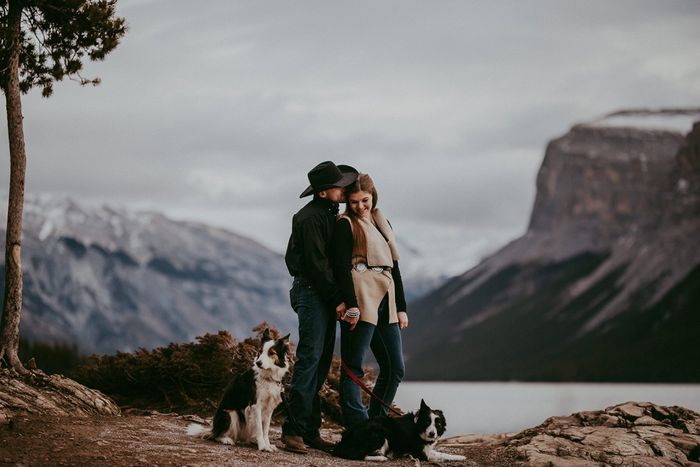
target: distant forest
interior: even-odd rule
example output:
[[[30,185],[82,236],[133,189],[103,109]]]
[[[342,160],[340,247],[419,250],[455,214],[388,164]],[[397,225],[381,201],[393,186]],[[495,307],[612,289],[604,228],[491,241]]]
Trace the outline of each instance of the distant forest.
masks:
[[[18,353],[19,358],[26,366],[31,358],[34,358],[35,363],[38,368],[49,374],[59,373],[72,378],[77,367],[83,364],[87,361],[87,356],[80,353],[76,344],[58,343],[45,343],[37,341],[31,341],[25,338],[20,338]]]

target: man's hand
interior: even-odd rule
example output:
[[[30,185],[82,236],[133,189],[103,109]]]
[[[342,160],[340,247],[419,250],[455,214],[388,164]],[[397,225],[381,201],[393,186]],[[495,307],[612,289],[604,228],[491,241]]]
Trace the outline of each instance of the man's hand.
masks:
[[[356,326],[359,321],[359,315],[360,311],[359,308],[354,307],[347,310],[345,314],[343,315],[342,320],[350,324],[351,325],[349,330],[352,331],[354,330]],[[353,313],[357,314],[357,317],[353,318],[349,316],[348,315],[348,311],[351,315]]]
[[[342,319],[344,314],[345,314],[346,308],[346,306],[344,302],[341,302],[336,308],[336,316],[338,320]]]
[[[400,311],[397,313],[400,329],[404,329],[408,327],[408,317],[406,312],[404,311]]]

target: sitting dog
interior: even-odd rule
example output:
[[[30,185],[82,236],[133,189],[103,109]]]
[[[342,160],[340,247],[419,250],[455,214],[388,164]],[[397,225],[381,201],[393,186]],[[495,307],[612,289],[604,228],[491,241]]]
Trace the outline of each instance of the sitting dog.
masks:
[[[373,418],[360,423],[345,431],[340,442],[335,446],[334,455],[347,459],[371,461],[386,461],[389,454],[398,457],[409,454],[421,460],[434,462],[447,461],[461,461],[466,460],[464,456],[438,452],[434,449],[437,442],[445,431],[446,421],[442,411],[430,409],[422,399],[418,413],[408,413],[400,417],[392,418],[384,416]]]
[[[192,436],[199,436],[226,444],[232,444],[236,441],[257,443],[258,450],[272,452],[278,449],[269,442],[269,429],[273,411],[282,400],[282,380],[289,369],[288,360],[289,347],[288,343],[289,335],[276,340],[271,338],[267,328],[262,335],[262,349],[251,368],[233,378],[225,390],[214,416],[212,429],[193,423],[188,426],[187,433]]]

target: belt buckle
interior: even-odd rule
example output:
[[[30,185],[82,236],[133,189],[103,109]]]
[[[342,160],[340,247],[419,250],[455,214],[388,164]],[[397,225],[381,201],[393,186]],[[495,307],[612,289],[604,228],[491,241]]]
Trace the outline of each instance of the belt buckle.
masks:
[[[359,272],[365,272],[368,268],[367,269],[367,264],[363,263],[357,263],[354,267],[355,270]]]

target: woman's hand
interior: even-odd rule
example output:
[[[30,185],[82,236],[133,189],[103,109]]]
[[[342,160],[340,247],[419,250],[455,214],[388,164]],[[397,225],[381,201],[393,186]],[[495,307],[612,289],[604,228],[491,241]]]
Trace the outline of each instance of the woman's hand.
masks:
[[[336,317],[338,320],[342,319],[343,316],[346,310],[346,306],[344,302],[341,302],[336,308]]]
[[[404,329],[408,327],[408,316],[406,312],[404,311],[399,311],[397,314],[399,322],[400,329]]]
[[[341,319],[351,325],[349,331],[353,331],[359,321],[360,311],[358,307],[348,308]],[[356,315],[356,318],[351,316]]]

